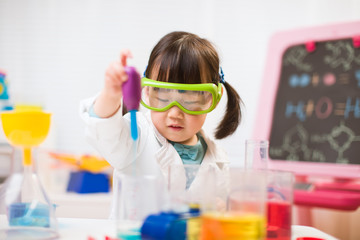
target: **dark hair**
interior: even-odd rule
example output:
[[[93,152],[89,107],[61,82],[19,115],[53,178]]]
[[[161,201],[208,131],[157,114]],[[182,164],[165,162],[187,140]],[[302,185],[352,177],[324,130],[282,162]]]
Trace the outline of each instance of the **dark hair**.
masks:
[[[218,54],[214,47],[209,41],[191,33],[185,32],[171,32],[160,39],[160,40],[153,49],[150,56],[145,74],[146,77],[159,81],[190,84],[203,83],[211,83],[218,84],[221,79],[219,73],[220,62]],[[224,85],[228,96],[228,100],[224,117],[216,129],[215,134],[215,138],[220,139],[224,138],[234,133],[241,121],[241,110],[240,106],[242,102],[238,94],[230,84],[226,82]]]

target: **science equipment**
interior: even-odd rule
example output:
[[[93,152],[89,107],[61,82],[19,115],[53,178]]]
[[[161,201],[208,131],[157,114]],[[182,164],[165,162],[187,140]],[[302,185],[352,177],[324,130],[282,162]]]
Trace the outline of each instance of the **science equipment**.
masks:
[[[167,180],[167,184],[170,197],[170,209],[177,211],[188,211],[191,206],[198,205],[201,210],[214,210],[216,207],[216,202],[218,199],[217,192],[216,173],[215,166],[210,165],[186,164],[173,164],[168,167]]]
[[[156,178],[153,176],[145,176],[138,173],[136,167],[136,142],[138,138],[138,134],[136,114],[139,108],[141,93],[141,85],[140,76],[134,67],[126,66],[125,70],[128,76],[128,80],[123,85],[123,102],[126,108],[130,113],[130,123],[131,137],[133,141],[132,158],[132,163],[133,169],[132,174],[122,174],[116,173],[116,182],[119,184],[115,190],[116,217],[117,220],[116,229],[119,238],[127,240],[132,240],[141,239],[140,233],[140,229],[142,222],[148,214],[158,211],[156,197]]]
[[[137,125],[136,113],[138,110],[141,97],[141,84],[140,75],[139,75],[134,67],[126,66],[125,70],[128,76],[128,80],[123,84],[123,102],[130,113],[131,123],[131,136],[134,141],[137,140],[138,136]]]
[[[166,211],[155,214],[151,214],[145,219],[143,224],[141,228],[141,235],[142,239],[149,240],[197,240],[198,238],[197,233],[194,234],[193,225],[191,222],[193,220],[199,219],[200,214],[199,207],[191,208],[188,211],[182,212]]]
[[[202,213],[202,222],[200,238],[202,240],[213,240],[220,239],[225,240],[240,239],[255,240],[264,239],[266,235],[266,178],[267,176],[265,171],[246,170],[233,168],[230,173],[230,185],[227,202],[227,207],[225,211],[207,211]]]
[[[193,213],[197,212],[199,214],[202,212],[216,211],[218,207],[225,208],[226,199],[222,199],[218,191],[217,178],[217,166],[209,164],[204,164],[200,165],[196,164],[173,164],[168,167],[167,180],[168,189],[170,196],[170,202],[169,209],[174,212],[179,213]],[[201,224],[201,215],[197,216],[192,216],[186,219],[186,239],[191,240],[198,240],[200,236]]]
[[[37,111],[16,110],[1,113],[2,125],[6,138],[12,146],[21,148],[23,152],[23,173],[12,176],[9,179],[5,193],[5,201],[9,226],[5,227],[0,230],[0,235],[5,237],[5,239],[54,239],[58,237],[57,228],[57,222],[54,213],[54,206],[48,198],[45,191],[42,186],[35,169],[32,151],[33,148],[38,146],[44,141],[48,134],[51,120],[51,114],[39,110]]]
[[[267,200],[267,240],[290,240],[291,238],[292,211],[293,199],[294,176],[292,172],[270,170],[267,173],[267,189],[268,193]]]
[[[216,87],[213,83],[203,84],[205,83],[197,84],[189,84],[165,82],[153,80],[144,77],[141,80],[142,91],[141,100],[142,105],[150,110],[163,112],[174,106],[176,106],[184,112],[190,114],[197,115],[211,112],[218,104],[222,96],[222,85],[220,82]],[[163,101],[158,101],[157,99],[161,99]]]
[[[131,137],[133,141],[132,148],[132,155],[133,159],[132,163],[133,167],[133,175],[137,174],[136,167],[136,159],[137,145],[136,141],[138,138],[138,132],[136,112],[138,111],[141,97],[141,83],[140,76],[137,72],[135,68],[130,66],[126,66],[124,71],[128,74],[128,79],[123,85],[123,102],[126,108],[130,114],[130,125]]]
[[[264,170],[268,169],[268,151],[269,143],[267,140],[255,139],[247,139],[245,143],[245,169],[262,169]]]
[[[214,213],[212,214],[204,214],[202,217],[202,228],[200,236],[200,240],[219,240],[217,239],[228,240],[239,239],[256,240],[263,239],[265,232],[264,227],[266,222],[265,218],[259,215],[252,214],[242,215],[243,214],[229,213],[224,214],[220,213]]]
[[[117,221],[116,225],[116,229],[118,237],[124,240],[136,240],[141,239],[140,229],[144,220],[148,215],[160,212],[162,205],[164,193],[164,185],[162,184],[160,179],[155,176],[149,175],[116,174],[117,181],[119,184],[115,197],[116,207],[116,217]]]

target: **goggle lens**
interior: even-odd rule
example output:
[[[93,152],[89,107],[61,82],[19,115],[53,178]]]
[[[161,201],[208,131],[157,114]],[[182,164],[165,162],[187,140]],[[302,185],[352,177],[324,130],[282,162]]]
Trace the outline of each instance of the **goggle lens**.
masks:
[[[161,109],[163,109],[170,105],[175,105],[179,104],[185,109],[192,112],[196,112],[205,111],[211,108],[213,104],[213,93],[206,91],[184,90],[156,87],[148,86],[144,86],[142,90],[142,101],[145,106],[158,111],[165,111]]]

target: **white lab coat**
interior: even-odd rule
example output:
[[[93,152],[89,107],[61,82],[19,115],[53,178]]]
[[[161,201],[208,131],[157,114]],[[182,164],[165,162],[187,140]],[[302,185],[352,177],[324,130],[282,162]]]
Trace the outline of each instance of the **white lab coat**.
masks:
[[[168,184],[170,183],[172,189],[185,189],[186,181],[185,170],[183,169],[175,173],[171,174],[171,182],[169,182],[169,166],[174,165],[182,165],[182,161],[176,150],[157,130],[152,123],[150,118],[150,114],[137,113],[137,120],[139,137],[134,148],[134,142],[131,137],[130,128],[130,121],[129,114],[122,116],[121,109],[111,117],[107,118],[101,118],[91,117],[88,112],[93,103],[96,97],[84,100],[80,103],[80,114],[86,125],[86,136],[91,145],[109,162],[114,169],[114,191],[117,185],[117,174],[132,174],[135,170],[137,174],[162,176],[164,181]],[[213,193],[222,198],[226,198],[226,192],[229,186],[229,167],[227,155],[201,130],[201,133],[208,147],[205,155],[198,172],[187,193],[200,194],[206,189],[212,189]],[[136,158],[134,161],[134,154],[136,151]]]

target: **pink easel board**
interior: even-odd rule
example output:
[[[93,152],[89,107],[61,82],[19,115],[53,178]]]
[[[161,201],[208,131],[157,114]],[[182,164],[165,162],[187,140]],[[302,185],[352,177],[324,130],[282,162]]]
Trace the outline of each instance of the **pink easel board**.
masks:
[[[270,40],[254,131],[253,138],[269,140],[269,150],[270,168],[291,171],[298,175],[315,176],[328,176],[337,178],[360,179],[360,20],[355,22],[343,23],[287,31],[276,33]]]

